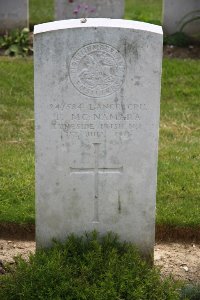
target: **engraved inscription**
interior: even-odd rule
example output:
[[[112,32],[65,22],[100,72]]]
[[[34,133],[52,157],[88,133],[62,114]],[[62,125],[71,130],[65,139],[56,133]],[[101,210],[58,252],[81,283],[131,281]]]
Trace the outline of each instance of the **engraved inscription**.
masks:
[[[78,103],[74,104],[63,101],[61,103],[55,102],[56,103],[51,103],[49,107],[52,112],[52,116],[51,125],[52,129],[60,129],[64,132],[66,136],[74,139],[89,138],[101,139],[101,141],[109,136],[113,136],[125,138],[134,138],[135,133],[142,128],[142,124],[144,123],[146,113],[151,111],[148,105],[143,103],[127,103],[125,104],[112,102],[108,104],[82,103]]]
[[[99,165],[99,149],[100,143],[93,143],[94,147],[95,159],[95,166],[90,168],[74,168],[72,167],[70,168],[71,174],[81,174],[79,173],[90,174],[90,173],[94,174],[94,216],[92,222],[94,223],[98,223],[100,222],[99,217],[99,174],[121,174],[123,170],[123,167],[113,168],[106,168],[108,167],[100,168]]]
[[[97,98],[107,96],[119,90],[123,83],[125,78],[125,61],[123,57],[120,52],[111,46],[106,44],[98,43],[93,43],[95,44],[90,44],[79,49],[72,58],[70,64],[70,75],[71,81],[75,88],[81,93],[87,96]]]

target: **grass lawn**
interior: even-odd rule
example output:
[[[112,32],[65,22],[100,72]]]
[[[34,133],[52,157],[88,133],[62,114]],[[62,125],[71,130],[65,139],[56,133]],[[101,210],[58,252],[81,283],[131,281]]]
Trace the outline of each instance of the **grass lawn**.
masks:
[[[126,0],[125,3],[126,4],[125,9],[125,18],[132,20],[138,20],[157,24],[161,24],[162,6],[162,0]],[[31,28],[35,24],[47,22],[54,20],[54,0],[30,0],[30,20]],[[87,2],[87,0],[84,1]]]
[[[200,102],[199,98],[200,92],[199,78],[200,68],[200,61],[184,60],[177,60],[164,59],[163,66],[162,91],[161,112],[160,137],[159,157],[158,180],[157,209],[157,222],[161,224],[184,225],[194,226],[200,224],[200,170],[199,166],[200,156],[200,120],[199,116],[200,108]]]
[[[162,0],[126,0],[125,3],[126,3],[125,12],[125,19],[135,20],[147,22],[160,25],[161,24],[162,12]]]
[[[198,100],[200,92],[199,80],[200,62],[189,60],[174,60],[164,59],[163,68],[160,137],[158,179],[157,208],[157,223],[184,226],[200,226],[200,192],[199,157],[200,122],[199,118],[200,104]],[[0,185],[0,222],[34,223],[34,127],[33,104],[33,65],[32,58],[26,59],[14,59],[0,57]],[[150,22],[158,24],[161,22],[162,0],[126,0],[125,18]],[[30,21],[31,25],[53,20],[53,0],[30,0]]]
[[[29,5],[30,23],[31,27],[36,24],[53,21],[54,19],[54,0],[31,0],[29,1]]]
[[[192,60],[164,59],[163,68],[160,136],[157,202],[157,223],[162,224],[185,226],[200,226],[200,180],[199,163],[200,153],[199,149],[200,131],[200,121],[199,117],[200,105],[199,100],[200,88],[199,84],[200,62]],[[34,138],[33,93],[33,59],[17,59],[0,57],[0,64],[0,181],[0,222],[34,223]]]
[[[0,61],[0,122],[0,221],[23,222],[34,222],[34,145],[33,134],[34,130],[33,109],[33,64],[32,60],[1,58]]]

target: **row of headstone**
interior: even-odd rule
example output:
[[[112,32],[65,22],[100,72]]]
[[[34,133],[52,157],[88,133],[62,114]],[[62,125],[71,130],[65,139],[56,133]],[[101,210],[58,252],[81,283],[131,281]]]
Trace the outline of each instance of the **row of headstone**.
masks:
[[[34,31],[35,95],[36,191],[36,236],[38,248],[51,246],[52,238],[64,240],[69,233],[81,234],[94,229],[103,234],[109,231],[117,233],[121,240],[133,242],[148,259],[153,256],[155,229],[156,183],[158,144],[161,70],[163,40],[161,27],[145,23],[124,20],[98,19],[93,18],[83,22],[79,20],[68,20],[36,25]]]
[[[121,19],[124,15],[124,0],[74,0],[71,4],[69,1],[63,0],[55,0],[55,19],[58,20],[71,19],[76,16],[80,17],[103,18]]]
[[[6,32],[7,30],[11,30],[17,28],[21,29],[26,28],[29,26],[29,4],[28,0],[0,0],[0,32]]]
[[[71,1],[63,0],[55,0],[55,20],[69,19],[77,17],[92,17],[96,18],[100,17],[106,18],[121,19],[124,14],[124,0],[75,0]],[[164,32],[167,34],[172,34],[179,31],[183,31],[190,35],[199,34],[200,30],[200,0],[164,0],[163,24]],[[0,0],[0,32],[5,32],[6,30],[10,30],[14,28],[21,28],[28,27],[29,22],[28,11],[28,0]],[[83,4],[87,2],[87,6]]]
[[[182,31],[190,35],[200,34],[200,0],[164,0],[163,17],[163,28],[165,33],[169,35],[177,32]]]
[[[112,18],[122,18],[124,14],[124,0],[74,0],[72,4],[70,1],[64,0],[55,0],[55,20],[70,19],[77,17],[92,17],[99,18],[97,17]],[[3,32],[17,28],[22,29],[29,26],[29,17],[28,8],[29,0],[0,0],[0,32]],[[78,10],[78,4],[81,7]],[[77,14],[74,12],[77,11]]]

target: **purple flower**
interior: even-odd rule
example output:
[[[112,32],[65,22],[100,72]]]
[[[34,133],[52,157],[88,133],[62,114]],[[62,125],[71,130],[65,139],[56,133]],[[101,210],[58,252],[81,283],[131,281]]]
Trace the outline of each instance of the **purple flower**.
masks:
[[[88,3],[79,3],[79,5],[78,3],[73,11],[73,15],[75,15],[76,17],[87,18],[90,13],[94,13],[96,12],[96,8],[87,4]],[[74,0],[68,0],[68,3],[74,3]]]

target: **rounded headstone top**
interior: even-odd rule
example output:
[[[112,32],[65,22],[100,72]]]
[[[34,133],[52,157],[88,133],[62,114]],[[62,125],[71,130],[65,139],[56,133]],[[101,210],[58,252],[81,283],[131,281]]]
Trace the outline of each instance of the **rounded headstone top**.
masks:
[[[162,27],[157,25],[152,24],[143,22],[127,20],[119,19],[97,18],[89,18],[85,19],[75,19],[56,21],[47,23],[39,24],[35,26],[34,27],[34,33],[35,35],[41,33],[59,30],[78,28],[104,27],[117,28],[122,28],[146,31],[153,32],[151,33],[163,34]]]

